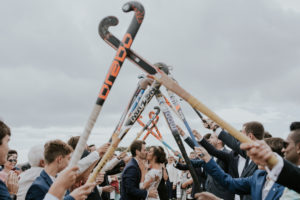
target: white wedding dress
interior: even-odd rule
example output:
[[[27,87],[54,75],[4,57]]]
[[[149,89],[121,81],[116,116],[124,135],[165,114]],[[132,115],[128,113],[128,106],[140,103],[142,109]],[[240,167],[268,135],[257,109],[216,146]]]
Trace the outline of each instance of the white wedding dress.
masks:
[[[147,182],[152,178],[155,180],[150,184],[150,187],[146,190],[148,191],[153,188],[157,189],[160,182],[162,178],[162,169],[152,169],[150,170],[146,173],[144,182],[142,183],[141,183],[140,187],[143,187],[143,184]],[[145,199],[148,200],[160,200],[159,197],[155,198],[151,198],[149,197]],[[155,177],[159,177],[159,178],[157,181]]]

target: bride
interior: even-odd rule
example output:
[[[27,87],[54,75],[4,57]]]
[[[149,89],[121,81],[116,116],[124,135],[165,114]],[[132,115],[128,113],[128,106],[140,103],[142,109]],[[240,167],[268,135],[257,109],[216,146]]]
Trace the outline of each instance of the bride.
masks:
[[[162,175],[163,165],[166,161],[166,155],[162,147],[158,146],[151,146],[146,159],[148,162],[148,167],[147,164],[142,164],[142,162],[140,166],[141,172],[141,180],[140,187],[141,189],[145,189],[148,191],[152,189],[157,189],[158,186],[162,178]],[[147,198],[147,200],[159,200],[159,199],[158,195],[157,198]]]

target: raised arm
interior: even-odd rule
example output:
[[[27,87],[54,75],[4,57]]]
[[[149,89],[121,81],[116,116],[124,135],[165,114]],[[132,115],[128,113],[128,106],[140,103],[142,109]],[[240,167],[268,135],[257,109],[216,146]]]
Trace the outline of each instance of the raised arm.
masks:
[[[225,173],[211,157],[206,150],[202,147],[196,147],[196,153],[207,163],[203,165],[204,170],[209,174],[219,183],[225,188],[229,189],[232,193],[241,194],[250,194],[251,190],[252,176],[245,178],[232,178],[229,174]]]
[[[222,130],[219,134],[217,133],[218,134],[218,138],[224,142],[224,144],[225,144],[229,147],[234,151],[246,159],[248,158],[246,151],[245,151],[240,148],[240,144],[242,144],[236,139],[228,133],[226,131]]]

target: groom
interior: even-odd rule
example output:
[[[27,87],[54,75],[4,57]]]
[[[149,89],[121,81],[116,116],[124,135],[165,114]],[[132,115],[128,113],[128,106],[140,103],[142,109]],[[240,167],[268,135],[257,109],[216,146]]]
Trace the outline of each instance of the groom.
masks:
[[[142,162],[144,162],[146,158],[147,154],[145,144],[147,144],[143,141],[137,140],[132,143],[130,147],[130,150],[133,158],[130,161],[126,166],[122,174],[121,189],[121,200],[144,200],[148,197],[155,198],[157,198],[157,190],[155,189],[149,190],[147,193],[147,190],[143,190],[139,189],[139,185],[141,180],[141,173],[140,169],[139,164],[143,165]]]

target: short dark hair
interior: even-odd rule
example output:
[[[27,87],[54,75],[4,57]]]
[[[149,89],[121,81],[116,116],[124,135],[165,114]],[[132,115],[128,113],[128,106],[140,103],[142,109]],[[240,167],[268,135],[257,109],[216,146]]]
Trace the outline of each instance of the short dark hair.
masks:
[[[290,126],[290,131],[291,131],[295,130],[300,129],[300,122],[292,122]]]
[[[284,147],[284,140],[282,138],[276,137],[272,137],[274,138],[268,138],[264,139],[266,143],[270,146],[273,152],[275,152],[282,157],[284,156],[282,150]]]
[[[212,133],[208,133],[204,135],[204,138],[207,140],[210,138],[211,134]]]
[[[261,140],[264,138],[264,129],[263,125],[260,122],[254,121],[250,122],[248,122],[243,125],[245,127],[245,131],[247,135],[250,133],[252,133],[255,137],[256,139]]]
[[[156,147],[158,146],[151,146],[150,149],[153,148],[153,154],[156,158],[155,162],[158,163],[163,163],[167,162],[166,155],[166,153],[165,153],[163,148],[160,146]]]
[[[136,155],[136,150],[141,151],[142,148],[143,147],[141,146],[146,144],[145,141],[139,140],[137,140],[133,142],[130,147],[130,151],[132,155],[132,157],[135,157]]]
[[[70,154],[73,150],[71,146],[64,142],[60,140],[54,140],[47,142],[44,147],[45,148],[44,153],[45,162],[48,164],[52,163],[58,156],[62,156],[64,157]]]
[[[264,134],[264,139],[268,138],[272,138],[272,136],[269,132],[265,131]]]
[[[17,151],[12,149],[11,148],[8,152],[8,154],[17,154],[18,155]]]
[[[11,136],[10,128],[2,121],[0,119],[0,146],[2,143],[3,138],[7,135]]]
[[[295,129],[297,130],[293,130],[291,133],[293,134],[291,134],[291,138],[294,142],[296,144],[300,142],[300,129]]]
[[[92,144],[87,147],[92,147],[96,145],[94,144]]]
[[[80,138],[80,136],[73,136],[68,140],[67,144],[68,142],[68,146],[69,144],[73,149],[74,151]]]

